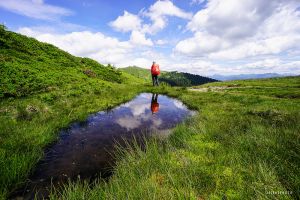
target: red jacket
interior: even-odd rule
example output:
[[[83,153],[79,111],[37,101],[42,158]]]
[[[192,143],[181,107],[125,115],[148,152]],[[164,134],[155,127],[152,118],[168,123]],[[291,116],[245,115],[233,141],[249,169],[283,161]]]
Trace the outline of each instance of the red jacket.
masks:
[[[159,104],[156,102],[152,102],[151,105],[151,109],[152,113],[157,113],[159,110]]]
[[[151,74],[154,75],[159,75],[160,73],[159,65],[157,64],[153,64],[151,67]]]

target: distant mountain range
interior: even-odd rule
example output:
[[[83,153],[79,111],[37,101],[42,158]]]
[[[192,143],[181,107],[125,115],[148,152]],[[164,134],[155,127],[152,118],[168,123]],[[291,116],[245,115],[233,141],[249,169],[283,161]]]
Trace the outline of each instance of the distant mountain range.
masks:
[[[287,74],[269,73],[266,73],[262,74],[248,74],[230,75],[223,75],[217,74],[210,76],[211,78],[222,81],[234,80],[251,79],[256,79],[267,78],[278,77],[291,76],[295,76],[295,74]]]
[[[173,71],[172,72],[162,71],[160,76],[159,79],[162,83],[163,82],[167,83],[172,86],[192,86],[199,85],[211,82],[216,82],[217,80],[210,78],[188,73]],[[146,69],[134,66],[129,66],[131,67],[122,68],[121,70],[134,76],[141,79],[151,82],[151,78],[150,69]]]

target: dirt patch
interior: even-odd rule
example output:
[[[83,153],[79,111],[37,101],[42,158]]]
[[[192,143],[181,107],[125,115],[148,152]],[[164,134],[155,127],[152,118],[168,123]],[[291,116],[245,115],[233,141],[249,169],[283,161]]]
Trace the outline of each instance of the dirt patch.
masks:
[[[208,92],[208,88],[189,88],[188,90],[190,91],[203,92]]]
[[[213,92],[217,92],[226,90],[235,89],[249,89],[253,88],[260,89],[273,89],[278,87],[266,87],[250,86],[239,86],[229,85],[227,86],[211,86],[204,88],[191,88],[187,89],[190,91],[203,92],[208,92],[212,91]]]
[[[207,92],[214,91],[212,92],[218,91],[222,91],[228,89],[242,88],[246,88],[244,87],[228,86],[209,86],[211,87],[203,88],[191,88],[187,89],[190,91],[203,92]]]

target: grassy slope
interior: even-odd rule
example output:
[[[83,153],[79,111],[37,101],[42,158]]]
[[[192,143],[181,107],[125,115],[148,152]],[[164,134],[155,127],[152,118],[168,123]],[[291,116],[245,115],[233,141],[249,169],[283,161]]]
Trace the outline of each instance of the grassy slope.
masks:
[[[69,90],[75,87],[88,90],[97,87],[98,84],[107,85],[107,83],[127,83],[132,82],[137,83],[141,83],[141,80],[117,70],[112,67],[107,67],[87,58],[82,58],[73,56],[63,51],[52,45],[39,42],[33,38],[29,38],[13,32],[6,31],[2,28],[0,28],[0,42],[1,46],[0,51],[0,61],[1,66],[0,71],[1,78],[0,83],[0,97],[20,97],[42,92],[46,92],[59,89],[64,89]]]
[[[209,78],[187,73],[177,72],[170,72],[162,71],[160,76],[159,77],[159,81],[167,83],[172,86],[188,86],[199,85],[211,82],[215,82],[216,80]],[[133,66],[134,67],[130,67],[122,68],[121,70],[130,74],[138,78],[151,82],[151,79],[150,70],[137,67]]]
[[[120,70],[130,74],[138,78],[142,79],[146,81],[151,81],[151,78],[150,69],[144,69],[139,67],[133,66],[131,67],[121,68]]]
[[[251,92],[250,96],[247,89],[236,91],[201,92],[184,90],[179,88],[159,91],[179,98],[192,108],[200,111],[196,116],[175,128],[170,138],[164,141],[156,140],[148,141],[146,150],[142,151],[137,147],[130,148],[120,154],[120,159],[115,170],[115,174],[108,183],[98,182],[89,187],[87,183],[71,184],[65,188],[64,192],[57,195],[53,194],[52,199],[60,198],[69,199],[93,199],[97,198],[110,199],[155,199],[300,199],[300,140],[299,136],[300,124],[300,99],[287,96],[277,97],[272,94],[284,90],[291,94],[295,92],[294,88],[300,88],[300,77],[248,81],[243,81],[243,86],[258,86],[257,92],[266,87],[276,86],[271,93]],[[236,82],[216,83],[221,86],[236,84]],[[273,192],[291,192],[291,194],[269,194]],[[204,87],[215,85],[215,83],[206,85]]]
[[[75,57],[51,45],[39,42],[34,39],[23,36],[12,32],[6,31],[0,27],[0,129],[0,199],[5,198],[9,192],[25,180],[26,177],[35,164],[43,156],[43,148],[48,144],[55,140],[59,129],[68,125],[71,121],[78,120],[83,120],[89,113],[109,108],[132,98],[142,89],[128,83],[142,84],[143,81],[132,76],[110,67],[106,67],[90,59]]]

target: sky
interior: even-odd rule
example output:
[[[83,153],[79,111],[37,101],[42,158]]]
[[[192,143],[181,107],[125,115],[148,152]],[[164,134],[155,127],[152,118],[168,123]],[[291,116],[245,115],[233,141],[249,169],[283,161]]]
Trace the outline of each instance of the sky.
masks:
[[[162,70],[186,72],[208,76],[216,74],[228,75],[243,74],[277,73],[300,74],[300,0],[158,0],[21,0],[0,0],[0,23],[4,24],[8,29],[55,45],[73,55],[92,58],[103,64],[112,64],[118,67],[137,66],[149,69],[153,61],[159,63]]]

